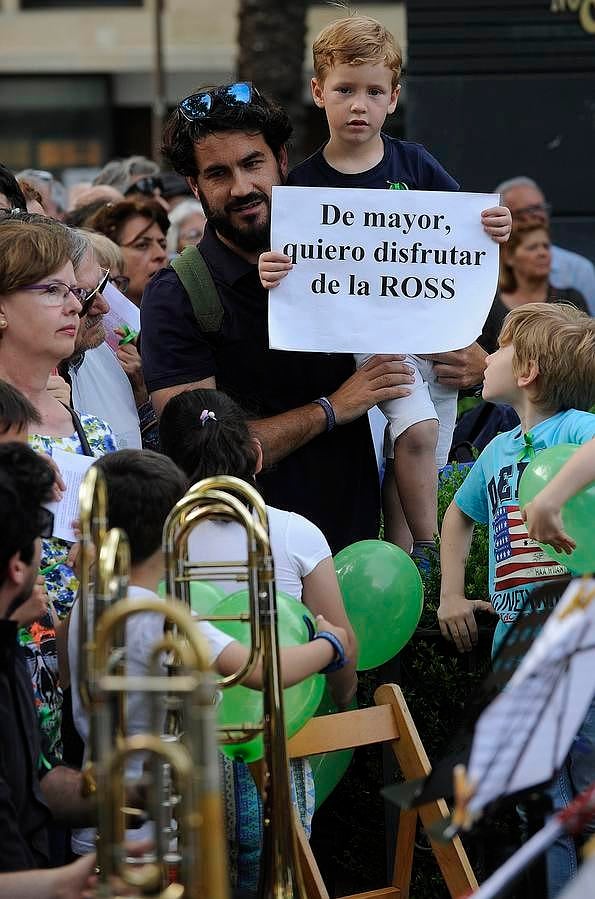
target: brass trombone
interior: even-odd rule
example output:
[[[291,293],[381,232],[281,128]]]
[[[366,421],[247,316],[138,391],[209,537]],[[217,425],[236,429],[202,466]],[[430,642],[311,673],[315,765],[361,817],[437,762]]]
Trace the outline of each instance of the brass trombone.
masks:
[[[250,600],[249,616],[240,616],[241,620],[249,620],[252,640],[248,659],[241,670],[218,681],[218,686],[225,688],[240,682],[262,659],[263,695],[263,722],[261,728],[264,742],[263,815],[263,845],[258,893],[259,899],[307,899],[297,852],[297,843],[292,814],[287,750],[283,712],[283,694],[278,641],[276,594],[266,506],[257,490],[242,480],[230,475],[205,479],[193,486],[171,512],[164,527],[163,549],[166,561],[166,593],[189,604],[189,582],[193,580],[234,580],[247,583]],[[247,541],[247,561],[190,562],[188,558],[188,541],[191,531],[202,521],[213,518],[230,519],[243,525]],[[239,724],[234,741],[252,736],[254,731],[247,731]],[[205,620],[218,621],[218,616],[205,616]]]
[[[228,899],[228,889],[214,717],[214,687],[205,646],[189,611],[180,603],[153,598],[139,599],[123,598],[128,581],[129,552],[125,534],[116,528],[106,533],[107,492],[102,474],[91,468],[82,488],[81,532],[89,542],[83,568],[79,655],[89,719],[93,766],[87,775],[98,796],[98,862],[100,878],[96,894],[99,899],[116,899],[119,895],[111,880],[115,878],[159,899]],[[138,810],[126,808],[125,769],[131,757],[140,753],[147,757],[155,789],[148,791],[148,813],[156,828],[156,850],[148,860],[129,859],[124,845],[126,816]],[[151,649],[148,676],[129,676],[126,670],[126,623],[131,616],[147,612],[158,613],[171,625]],[[134,692],[147,693],[151,706],[151,731],[126,736],[124,712],[128,695]],[[174,742],[162,734],[163,706],[180,710],[185,729]],[[177,677],[167,677],[159,664],[163,651],[175,658]],[[92,589],[90,571],[92,556],[96,556],[96,598]],[[172,836],[178,841],[174,852],[171,847]],[[172,817],[179,827],[172,831]]]

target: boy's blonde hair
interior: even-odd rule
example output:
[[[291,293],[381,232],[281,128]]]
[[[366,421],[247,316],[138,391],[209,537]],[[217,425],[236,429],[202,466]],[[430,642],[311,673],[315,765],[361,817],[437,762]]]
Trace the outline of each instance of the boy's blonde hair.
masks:
[[[572,409],[588,411],[595,403],[595,321],[589,316],[568,303],[527,303],[510,311],[505,318],[498,343],[503,347],[512,344],[514,350],[513,363],[513,372],[517,375],[528,372],[532,363],[536,363],[540,374],[531,386],[531,399],[536,406],[557,412]]]
[[[354,65],[383,63],[392,71],[392,88],[398,87],[402,64],[402,53],[392,34],[379,22],[369,16],[348,16],[335,21],[324,27],[313,42],[313,61],[315,76],[322,84],[330,69],[337,65],[343,64]]]

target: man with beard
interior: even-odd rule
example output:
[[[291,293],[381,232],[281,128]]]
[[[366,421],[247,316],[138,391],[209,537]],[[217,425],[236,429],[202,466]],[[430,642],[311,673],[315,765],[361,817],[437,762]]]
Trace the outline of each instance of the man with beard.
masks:
[[[81,798],[81,774],[60,764],[48,771],[41,751],[30,676],[17,641],[18,611],[30,598],[37,585],[40,556],[40,538],[52,533],[53,515],[41,506],[51,500],[55,473],[46,460],[24,444],[13,442],[0,445],[0,513],[3,523],[2,540],[0,544],[0,718],[2,722],[0,735],[0,871],[15,871],[46,866],[49,858],[47,825],[51,822],[50,812],[58,819],[80,823],[93,819],[92,803]]]
[[[72,406],[78,411],[89,413],[108,422],[115,436],[117,448],[142,448],[141,429],[155,428],[155,417],[143,383],[140,388],[146,395],[137,401],[130,379],[106,342],[106,333],[103,320],[110,308],[102,293],[109,280],[109,272],[102,269],[95,255],[92,240],[83,230],[69,229],[71,253],[77,284],[87,292],[73,356],[61,364],[60,372],[72,387]]]
[[[405,396],[413,377],[400,356],[375,356],[357,373],[351,356],[269,350],[266,291],[260,286],[256,262],[270,243],[270,201],[272,186],[283,183],[287,169],[286,144],[293,129],[285,112],[259,94],[253,86],[243,83],[202,92],[183,100],[166,125],[162,151],[174,169],[186,177],[208,220],[199,248],[215,285],[223,312],[220,330],[210,333],[200,328],[188,296],[173,268],[160,271],[146,287],[141,308],[143,364],[147,385],[158,415],[171,397],[188,388],[219,388],[234,398],[252,418],[251,430],[262,446],[265,470],[258,479],[268,504],[304,515],[320,527],[334,552],[355,541],[378,536],[380,486],[366,411],[382,400]]]

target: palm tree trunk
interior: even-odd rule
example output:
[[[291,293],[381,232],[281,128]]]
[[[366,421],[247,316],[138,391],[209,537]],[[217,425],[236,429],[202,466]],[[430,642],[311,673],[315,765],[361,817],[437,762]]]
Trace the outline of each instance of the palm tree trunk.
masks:
[[[302,159],[304,118],[303,89],[303,66],[305,47],[306,17],[309,0],[239,0],[239,41],[238,74],[240,79],[251,81],[265,94],[273,98],[283,106],[288,113],[294,126],[293,151],[291,156]]]

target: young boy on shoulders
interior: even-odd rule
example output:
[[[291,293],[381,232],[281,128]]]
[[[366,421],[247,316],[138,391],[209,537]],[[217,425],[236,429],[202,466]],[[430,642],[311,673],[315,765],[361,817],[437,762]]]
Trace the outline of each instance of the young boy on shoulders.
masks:
[[[595,416],[587,411],[595,401],[595,325],[592,318],[568,304],[531,303],[516,308],[507,314],[499,339],[499,349],[488,357],[482,394],[484,400],[511,405],[519,414],[521,425],[494,438],[477,459],[446,512],[441,533],[442,584],[438,618],[443,636],[454,641],[459,651],[469,651],[478,638],[474,612],[479,609],[495,611],[500,618],[494,641],[496,646],[524,605],[528,595],[534,587],[567,574],[566,568],[547,556],[529,536],[518,503],[518,487],[521,474],[539,450],[562,443],[583,444],[595,437]],[[492,604],[466,599],[464,591],[465,566],[475,522],[489,524],[489,589]]]
[[[311,86],[315,105],[325,110],[330,134],[328,142],[289,174],[286,184],[300,186],[387,189],[458,190],[459,185],[422,145],[394,139],[381,130],[388,115],[395,111],[399,97],[402,56],[393,36],[382,24],[367,16],[348,16],[330,24],[322,30],[313,44],[314,74]],[[380,405],[390,425],[390,440],[386,455],[394,456],[394,474],[407,528],[412,538],[414,558],[427,561],[427,552],[436,552],[434,540],[437,529],[437,468],[446,464],[456,417],[457,390],[438,384],[431,360],[408,355],[415,379],[410,395]],[[272,251],[260,255],[259,270],[263,286],[271,290],[292,267],[288,256]],[[511,227],[511,213],[504,207],[495,207],[482,212],[482,226],[496,242],[507,241]],[[356,355],[358,365],[365,365],[370,355]],[[411,549],[411,540],[406,535],[402,541],[407,552]]]

